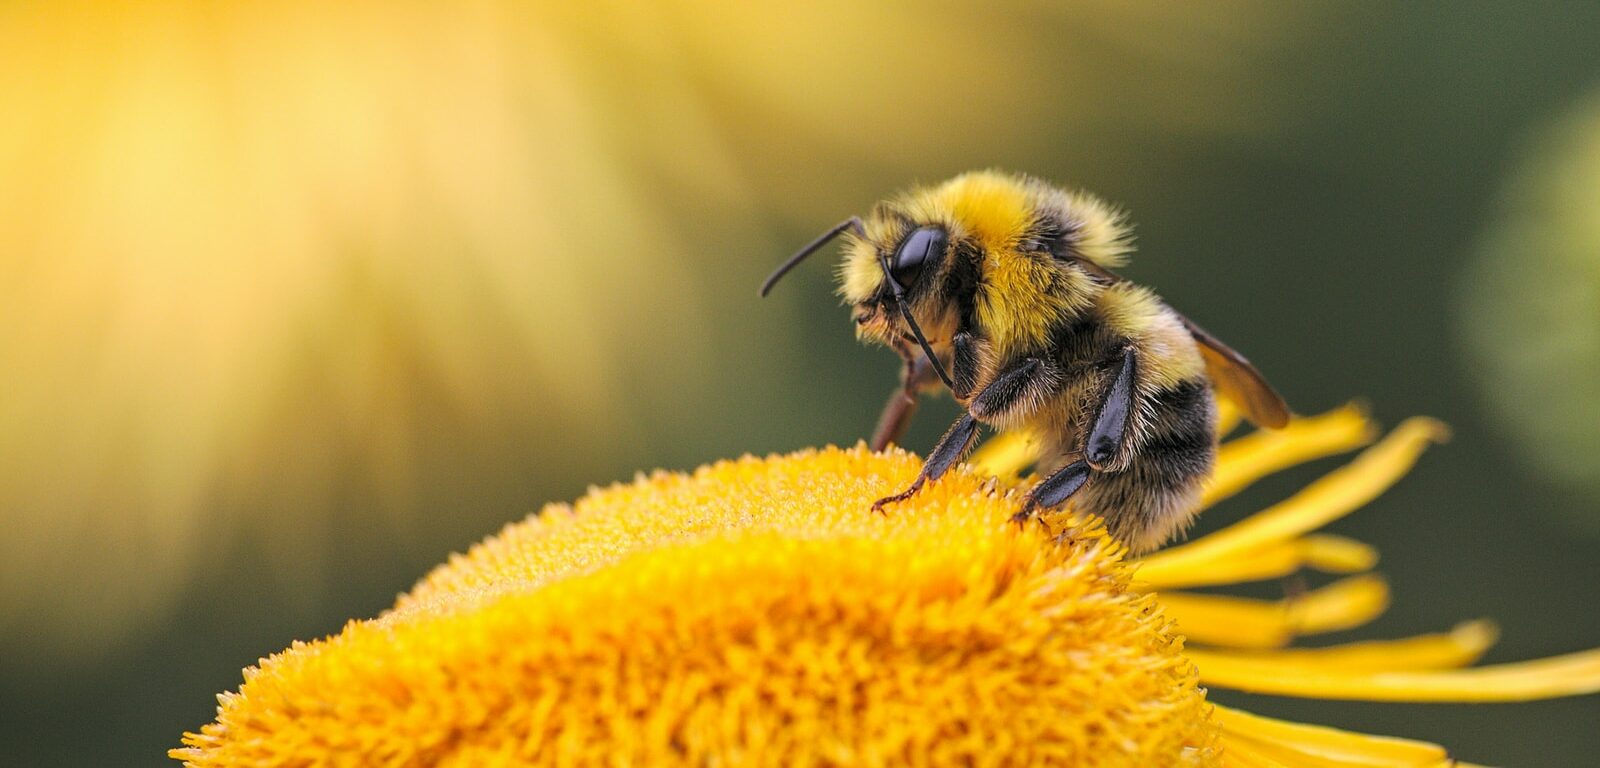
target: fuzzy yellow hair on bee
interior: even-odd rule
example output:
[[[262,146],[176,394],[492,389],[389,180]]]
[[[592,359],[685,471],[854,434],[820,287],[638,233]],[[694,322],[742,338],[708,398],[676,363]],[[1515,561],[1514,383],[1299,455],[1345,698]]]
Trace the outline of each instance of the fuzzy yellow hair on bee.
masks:
[[[1247,360],[1162,301],[1152,290],[1129,282],[1112,270],[1124,265],[1132,244],[1123,214],[1092,195],[1060,189],[1032,177],[989,170],[963,174],[936,186],[914,188],[836,226],[780,266],[762,287],[763,296],[789,269],[839,235],[846,239],[839,286],[862,339],[893,347],[905,362],[902,386],[891,400],[872,440],[876,448],[898,439],[915,410],[917,394],[942,382],[966,411],[929,454],[922,472],[907,491],[879,500],[876,509],[908,497],[960,460],[977,438],[979,424],[1041,435],[1041,481],[1029,494],[1017,519],[1067,503],[1105,518],[1110,530],[1136,551],[1156,547],[1190,523],[1215,455],[1215,393],[1230,398],[1257,424],[1275,428],[1287,423],[1288,407]]]

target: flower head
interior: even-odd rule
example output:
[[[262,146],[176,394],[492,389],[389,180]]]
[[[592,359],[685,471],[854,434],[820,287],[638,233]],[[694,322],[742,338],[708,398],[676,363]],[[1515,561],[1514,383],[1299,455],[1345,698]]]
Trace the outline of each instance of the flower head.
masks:
[[[1119,547],[1096,526],[1077,526],[1058,538],[1001,524],[1012,504],[1002,488],[961,472],[883,518],[865,510],[882,489],[908,480],[918,470],[914,457],[874,455],[861,447],[719,463],[688,475],[663,473],[593,493],[572,507],[555,506],[502,532],[431,574],[384,618],[350,624],[341,635],[269,658],[180,756],[196,765],[235,765],[364,753],[415,763],[493,755],[651,764],[669,756],[699,763],[718,755],[759,757],[768,762],[876,762],[976,760],[995,754],[1087,765],[1097,755],[1116,755],[1108,764],[1147,765],[1181,755],[1197,766],[1210,760],[1213,731],[1193,668],[1152,598],[1131,589]]]
[[[1021,443],[1003,442],[883,517],[867,511],[872,500],[917,472],[914,456],[834,449],[724,462],[686,474],[661,473],[591,493],[573,506],[553,505],[437,568],[383,617],[351,623],[334,638],[297,644],[251,668],[239,693],[222,695],[217,718],[171,754],[193,766],[283,764],[806,763],[1050,763],[1073,765],[1442,765],[1448,758],[1439,746],[1277,721],[1208,704],[1201,683],[1294,695],[1437,700],[1529,698],[1600,689],[1600,652],[1459,673],[1494,639],[1488,624],[1467,624],[1446,635],[1310,650],[1273,650],[1298,635],[1358,625],[1382,610],[1388,592],[1378,577],[1359,574],[1295,600],[1273,603],[1171,591],[1183,587],[1265,578],[1306,567],[1354,573],[1370,568],[1376,556],[1365,545],[1311,531],[1376,495],[1403,474],[1440,426],[1413,419],[1339,471],[1235,527],[1147,558],[1138,570],[1097,522],[1062,513],[1024,530],[1007,523],[1022,488],[1013,471],[1028,455]],[[1352,408],[1228,444],[1208,498],[1215,502],[1274,469],[1371,441],[1372,425]],[[1185,637],[1210,648],[1185,649]]]

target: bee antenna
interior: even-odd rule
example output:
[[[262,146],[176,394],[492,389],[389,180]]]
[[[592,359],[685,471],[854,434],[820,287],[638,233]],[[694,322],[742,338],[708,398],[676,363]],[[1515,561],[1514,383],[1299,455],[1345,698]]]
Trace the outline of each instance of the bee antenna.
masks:
[[[912,314],[905,299],[902,287],[893,277],[887,260],[883,259],[879,262],[892,293],[895,302],[938,377],[949,388],[954,391],[953,381],[943,368]]]
[[[864,236],[864,228],[859,217],[852,216],[821,235],[784,262],[765,280],[760,289],[759,295],[764,298],[780,278],[809,256],[820,249],[847,229],[851,230],[858,236]]]

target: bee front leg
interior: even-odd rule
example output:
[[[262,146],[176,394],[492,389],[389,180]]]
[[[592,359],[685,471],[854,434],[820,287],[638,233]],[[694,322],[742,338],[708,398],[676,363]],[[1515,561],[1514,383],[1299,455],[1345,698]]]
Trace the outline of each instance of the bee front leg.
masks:
[[[964,456],[976,440],[979,421],[1004,413],[1044,393],[1056,380],[1052,369],[1043,359],[1030,357],[1014,362],[1003,370],[971,400],[968,413],[962,416],[941,439],[929,455],[920,473],[911,486],[901,493],[874,502],[873,509],[881,512],[883,506],[910,498],[928,481],[937,479]],[[975,364],[971,358],[977,353],[975,345],[969,337],[956,345],[956,370],[960,372],[963,358],[969,358],[967,364]],[[956,381],[962,380],[958,372]]]
[[[903,369],[901,385],[893,391],[881,414],[868,446],[874,451],[882,451],[891,444],[898,444],[905,433],[918,409],[921,393],[938,382],[931,365],[922,354],[905,354],[905,365]]]
[[[905,387],[894,389],[880,415],[877,425],[869,442],[869,448],[875,452],[882,451],[892,444],[898,444],[909,427],[910,422],[919,407],[918,395],[915,390]]]
[[[1082,458],[1070,463],[1043,480],[1030,491],[1020,511],[1012,518],[1014,522],[1023,523],[1039,509],[1047,509],[1061,505],[1086,484],[1094,472],[1103,471],[1121,456],[1134,410],[1134,387],[1137,357],[1135,349],[1131,345],[1123,350],[1119,370],[1096,409]]]
[[[972,446],[978,434],[978,422],[968,413],[962,416],[945,434],[929,454],[914,482],[903,492],[877,500],[872,506],[873,510],[882,513],[883,506],[905,500],[916,494],[926,482],[937,479],[962,458]]]
[[[979,419],[987,420],[1033,402],[1047,393],[1058,380],[1053,367],[1043,358],[1029,357],[1013,362],[1003,370],[971,400],[968,412],[955,423],[930,453],[920,473],[911,486],[901,493],[874,502],[873,509],[881,512],[883,506],[910,498],[928,481],[938,479],[970,450],[977,437]],[[960,371],[966,366],[976,366],[977,344],[970,335],[958,334],[955,351],[956,381],[961,381]]]
[[[899,442],[904,435],[919,407],[920,397],[923,393],[936,388],[940,383],[927,357],[919,349],[896,347],[905,361],[901,386],[892,392],[881,413],[869,444],[872,450],[879,451]],[[975,385],[979,371],[981,341],[969,330],[960,330],[952,339],[951,371],[954,385],[952,392],[958,400],[964,400]]]

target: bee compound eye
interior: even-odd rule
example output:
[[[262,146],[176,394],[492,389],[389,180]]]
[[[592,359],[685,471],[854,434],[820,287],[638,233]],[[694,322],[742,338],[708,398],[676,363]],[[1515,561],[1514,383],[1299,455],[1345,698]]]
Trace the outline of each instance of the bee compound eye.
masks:
[[[892,265],[892,273],[896,281],[903,286],[908,286],[914,282],[920,274],[925,263],[937,259],[943,252],[947,243],[947,236],[944,230],[938,227],[923,227],[914,231],[903,240],[896,252]]]

